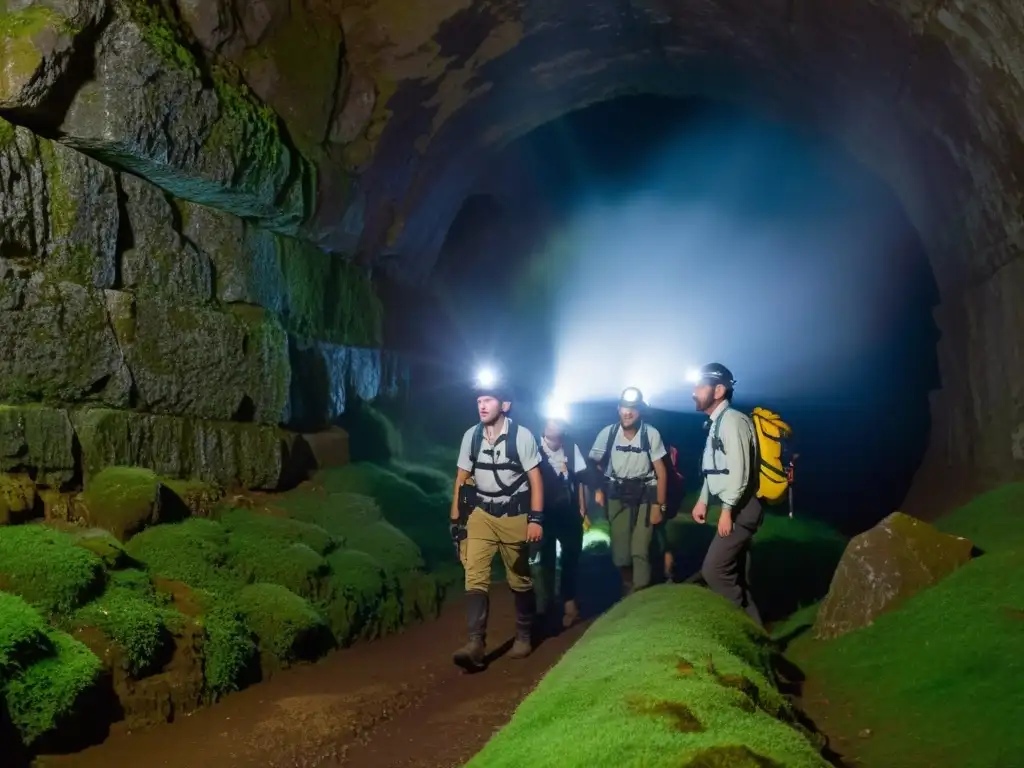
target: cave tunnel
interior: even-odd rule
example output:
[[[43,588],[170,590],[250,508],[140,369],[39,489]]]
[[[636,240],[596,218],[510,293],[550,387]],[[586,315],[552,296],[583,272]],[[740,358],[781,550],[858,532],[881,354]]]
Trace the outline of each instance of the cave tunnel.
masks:
[[[986,43],[985,53],[974,47],[970,19],[952,8],[887,10],[875,6],[822,10],[793,5],[763,7],[753,14],[724,6],[670,7],[663,4],[611,4],[578,10],[530,5],[509,17],[477,5],[440,23],[437,37],[441,54],[454,57],[449,74],[437,84],[430,141],[410,168],[401,150],[415,133],[416,109],[381,137],[380,174],[403,163],[408,184],[398,235],[392,232],[386,247],[395,271],[429,273],[450,231],[457,236],[466,218],[496,217],[524,196],[543,196],[561,159],[553,148],[547,157],[549,182],[523,182],[524,168],[489,160],[540,126],[562,118],[590,105],[610,104],[628,93],[679,99],[701,97],[729,103],[760,119],[773,119],[827,141],[875,177],[897,218],[904,217],[903,242],[888,244],[893,251],[926,253],[929,267],[897,267],[894,252],[878,256],[896,268],[906,294],[886,300],[908,311],[908,318],[891,316],[878,327],[903,328],[918,340],[899,353],[913,382],[895,387],[930,401],[929,416],[907,414],[908,431],[929,434],[924,455],[912,438],[875,439],[863,455],[873,477],[896,456],[900,486],[921,465],[905,506],[921,513],[962,499],[981,485],[1017,476],[1015,384],[994,372],[1018,357],[1011,331],[1016,246],[1014,149],[1018,144],[1010,109],[995,90],[1010,82],[992,74],[1005,68],[999,46],[1011,46],[1009,32]],[[858,388],[878,391],[882,351],[877,348]],[[469,253],[455,270],[478,275],[480,253]],[[842,413],[853,383],[850,379],[840,383],[834,406]],[[433,88],[419,81],[403,92],[420,103]],[[901,493],[891,488],[885,506],[899,507]],[[614,152],[621,155],[634,137],[622,135]],[[454,98],[455,73],[470,80]],[[931,311],[939,333],[927,330]],[[937,349],[938,372],[927,358]],[[405,104],[400,86],[392,103]],[[866,459],[878,447],[880,463]]]
[[[492,360],[513,375],[524,423],[551,389],[570,399],[582,444],[610,420],[616,392],[628,384],[646,388],[653,422],[681,452],[681,470],[694,478],[703,431],[682,380],[689,367],[717,359],[738,373],[737,405],[777,409],[795,428],[797,516],[857,534],[898,508],[930,521],[996,487],[999,536],[979,525],[941,532],[968,587],[940,594],[943,622],[895,620],[880,646],[864,640],[875,681],[921,672],[886,700],[896,718],[917,708],[919,689],[938,691],[915,745],[964,730],[961,764],[998,765],[1016,719],[943,707],[949,670],[993,688],[1021,677],[991,657],[1016,658],[1022,600],[1004,571],[1021,563],[1012,543],[1024,465],[1022,145],[1024,16],[1002,0],[889,4],[635,0],[467,0],[405,3],[373,0],[13,0],[0,5],[0,622],[22,657],[0,664],[0,749],[61,752],[107,740],[139,765],[158,751],[203,744],[180,764],[267,763],[270,747],[335,756],[349,735],[382,726],[370,747],[406,745],[456,765],[474,752],[444,753],[465,735],[475,751],[498,718],[454,735],[436,719],[467,703],[435,691],[437,648],[465,627],[444,605],[464,587],[450,537],[451,455],[474,415],[464,386],[478,363]],[[338,648],[303,698],[312,708],[266,742],[252,738],[291,694],[270,676]],[[498,708],[508,714],[579,635],[565,635],[525,664]],[[224,715],[185,717],[227,695],[240,710],[223,739]],[[836,568],[825,557],[808,602],[820,600]],[[67,764],[106,765],[106,743]],[[161,724],[128,745],[116,728]],[[938,661],[922,672],[913,653],[926,646]],[[964,647],[984,661],[962,675]],[[678,605],[674,624],[701,630]],[[682,638],[663,623],[666,644],[707,638]],[[427,461],[401,443],[436,448]],[[387,694],[368,677],[394,675]],[[251,698],[233,691],[266,680]],[[837,560],[848,541],[828,538]]]
[[[935,285],[918,236],[886,186],[825,140],[709,101],[632,96],[592,105],[529,132],[481,168],[478,180],[451,223],[433,275],[434,319],[416,318],[420,336],[412,346],[429,362],[413,377],[423,400],[464,395],[465,377],[480,360],[498,360],[529,395],[519,408],[536,425],[535,403],[552,390],[577,401],[574,426],[583,445],[614,415],[614,397],[624,386],[639,385],[653,406],[651,420],[683,453],[683,469],[694,478],[704,436],[686,389],[685,370],[703,358],[734,357],[733,372],[748,380],[740,385],[738,404],[763,402],[785,413],[800,439],[791,446],[802,458],[800,496],[805,512],[855,534],[900,506],[923,456],[929,421],[928,392],[938,387],[933,311]],[[468,410],[462,407],[431,408],[433,432],[456,440]]]

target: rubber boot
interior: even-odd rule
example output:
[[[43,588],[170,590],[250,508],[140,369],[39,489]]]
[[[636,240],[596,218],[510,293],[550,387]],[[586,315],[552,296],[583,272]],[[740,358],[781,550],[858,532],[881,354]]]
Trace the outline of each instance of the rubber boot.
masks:
[[[630,595],[634,592],[633,575],[633,569],[632,565],[619,568],[622,585],[622,596],[625,597]]]
[[[528,657],[533,650],[532,637],[533,625],[536,613],[536,595],[532,589],[524,592],[514,592],[516,615],[516,633],[514,643],[508,654],[509,658],[520,659]]]
[[[473,590],[467,593],[468,642],[453,655],[453,660],[456,665],[470,672],[479,671],[485,667],[485,653],[486,631],[489,609],[489,594]]]

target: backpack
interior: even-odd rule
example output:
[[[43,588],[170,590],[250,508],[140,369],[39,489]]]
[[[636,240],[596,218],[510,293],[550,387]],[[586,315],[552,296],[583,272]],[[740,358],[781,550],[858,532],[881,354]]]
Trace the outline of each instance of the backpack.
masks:
[[[607,466],[605,470],[605,475],[610,478],[614,478],[612,470],[612,457],[616,439],[620,428],[620,424],[611,425],[603,459],[602,460],[607,462]],[[654,468],[654,464],[651,458],[651,448],[647,428],[645,422],[641,422],[640,433],[640,446],[639,451],[646,453],[652,471]]]
[[[511,496],[521,488],[528,480],[519,458],[517,441],[518,435],[518,425],[513,421],[509,420],[509,427],[506,433],[500,436],[495,443],[495,447],[504,441],[507,446],[505,463],[493,465],[489,464],[485,467],[492,470],[497,484],[500,490],[495,493],[486,492],[477,488],[477,494],[487,497]],[[477,459],[482,448],[484,439],[484,424],[478,423],[471,439],[469,457],[473,468],[471,472],[475,473],[478,467]],[[520,472],[521,477],[510,486],[503,485],[497,470],[508,470]]]
[[[792,435],[792,429],[778,414],[762,407],[755,407],[751,414],[757,438],[760,458],[759,488],[757,496],[770,504],[776,504],[786,495],[791,479],[783,462],[784,441]]]

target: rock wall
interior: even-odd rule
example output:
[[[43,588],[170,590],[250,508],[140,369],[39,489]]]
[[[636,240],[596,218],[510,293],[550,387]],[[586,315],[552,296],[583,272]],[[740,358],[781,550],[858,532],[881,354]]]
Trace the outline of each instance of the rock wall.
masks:
[[[172,477],[196,477],[227,486],[276,489],[287,472],[296,433],[328,427],[354,393],[367,400],[396,390],[402,373],[396,361],[380,350],[382,309],[367,267],[320,248],[302,231],[315,203],[314,165],[297,149],[278,115],[247,88],[226,60],[194,54],[172,6],[138,0],[93,0],[41,3],[9,1],[0,10],[0,448],[0,470],[28,474],[42,486],[69,488],[111,464],[135,464]]]

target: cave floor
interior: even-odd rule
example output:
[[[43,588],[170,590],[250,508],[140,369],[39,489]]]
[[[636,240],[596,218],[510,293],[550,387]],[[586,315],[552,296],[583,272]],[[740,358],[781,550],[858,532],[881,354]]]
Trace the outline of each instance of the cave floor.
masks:
[[[104,743],[72,755],[39,757],[34,765],[85,768],[144,765],[177,768],[264,766],[342,766],[356,768],[447,768],[463,765],[508,718],[543,675],[584,632],[587,622],[544,641],[527,660],[496,659],[485,672],[468,676],[451,663],[451,652],[464,642],[465,619],[459,601],[447,606],[439,619],[409,628],[403,633],[336,652],[316,664],[291,669],[262,684],[227,697],[218,704],[168,724],[133,733],[112,733]],[[492,589],[491,647],[513,637],[514,603],[505,588]]]

